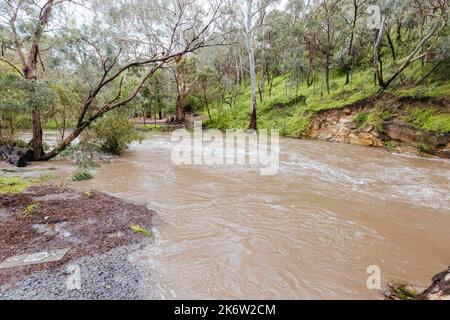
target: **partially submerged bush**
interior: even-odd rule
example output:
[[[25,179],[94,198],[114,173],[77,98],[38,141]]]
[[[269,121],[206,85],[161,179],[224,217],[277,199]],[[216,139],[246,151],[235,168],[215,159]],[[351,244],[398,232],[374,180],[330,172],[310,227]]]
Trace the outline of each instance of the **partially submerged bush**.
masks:
[[[94,143],[100,145],[103,151],[116,155],[120,155],[127,149],[127,145],[135,141],[142,141],[143,137],[135,131],[133,124],[126,116],[115,114],[108,115],[96,122],[90,129],[86,131],[83,137],[83,143]]]
[[[97,159],[100,160],[102,159],[101,154],[101,146],[93,143],[85,142],[71,146],[59,154],[62,157],[69,157],[76,161],[76,164],[81,168],[94,168],[98,166],[96,162]]]
[[[79,171],[72,175],[72,181],[76,182],[79,181],[85,181],[93,179],[94,177],[90,171],[85,169],[83,169]]]

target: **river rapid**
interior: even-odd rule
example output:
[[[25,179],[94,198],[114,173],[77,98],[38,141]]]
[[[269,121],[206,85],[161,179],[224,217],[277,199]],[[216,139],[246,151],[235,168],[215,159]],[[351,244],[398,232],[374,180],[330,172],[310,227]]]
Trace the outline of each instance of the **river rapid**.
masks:
[[[93,189],[106,192],[132,202],[145,204],[158,212],[154,231],[155,243],[138,253],[137,259],[153,270],[159,297],[169,299],[380,299],[380,292],[367,289],[368,267],[374,265],[380,267],[383,282],[390,280],[408,280],[425,287],[429,285],[432,276],[450,265],[450,163],[446,160],[421,158],[414,156],[394,154],[385,151],[358,146],[313,141],[281,139],[280,171],[274,176],[261,176],[258,168],[241,166],[177,166],[171,162],[172,143],[169,134],[149,134],[143,142],[133,144],[123,157],[115,159],[96,170],[94,181],[71,184],[79,190]],[[30,167],[54,166],[60,178],[66,176],[75,168],[66,161],[53,160],[46,164],[34,164]]]

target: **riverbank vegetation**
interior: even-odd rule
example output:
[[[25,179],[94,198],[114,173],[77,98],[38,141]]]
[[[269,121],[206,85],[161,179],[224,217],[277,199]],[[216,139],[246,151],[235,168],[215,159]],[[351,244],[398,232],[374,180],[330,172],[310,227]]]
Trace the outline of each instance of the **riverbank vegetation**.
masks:
[[[78,139],[92,141],[106,151],[120,155],[129,143],[140,139],[130,125],[129,118],[140,118],[139,129],[143,131],[166,131],[164,121],[182,123],[186,120],[186,114],[203,115],[207,127],[222,129],[279,129],[282,135],[293,137],[308,137],[311,121],[323,111],[342,109],[379,100],[386,96],[425,102],[422,106],[409,108],[396,119],[422,133],[431,132],[441,135],[449,135],[449,49],[448,2],[443,0],[398,1],[386,7],[383,2],[360,0],[327,0],[312,2],[290,0],[282,4],[274,0],[216,1],[200,3],[136,1],[133,7],[108,1],[84,1],[78,2],[10,0],[0,5],[0,77],[1,140],[4,145],[17,138],[18,132],[29,131],[33,138],[22,147],[32,149],[31,160],[48,160],[58,155]],[[395,106],[384,104],[382,112],[368,110],[367,120],[374,123],[382,135],[386,112],[395,115]],[[52,148],[45,148],[42,131],[46,129],[58,130],[62,139]],[[77,19],[82,12],[86,19]]]

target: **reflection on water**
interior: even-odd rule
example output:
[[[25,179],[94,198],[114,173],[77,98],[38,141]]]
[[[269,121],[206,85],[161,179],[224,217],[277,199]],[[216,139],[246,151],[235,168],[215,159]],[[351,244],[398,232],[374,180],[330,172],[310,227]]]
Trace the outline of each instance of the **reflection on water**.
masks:
[[[142,251],[140,258],[157,270],[163,298],[238,298],[284,298],[288,299],[333,298],[379,298],[379,292],[367,290],[366,285],[368,265],[380,265],[383,279],[414,280],[425,287],[433,275],[450,264],[450,207],[450,163],[444,160],[428,159],[392,154],[378,150],[348,145],[281,139],[281,161],[279,174],[275,176],[260,176],[258,168],[197,166],[174,166],[170,160],[171,148],[170,135],[150,135],[142,144],[134,144],[124,157],[100,168],[94,181],[75,185],[81,189],[92,188],[110,193],[129,200],[146,204],[160,213],[155,244]],[[67,168],[67,164],[53,161],[52,165]]]

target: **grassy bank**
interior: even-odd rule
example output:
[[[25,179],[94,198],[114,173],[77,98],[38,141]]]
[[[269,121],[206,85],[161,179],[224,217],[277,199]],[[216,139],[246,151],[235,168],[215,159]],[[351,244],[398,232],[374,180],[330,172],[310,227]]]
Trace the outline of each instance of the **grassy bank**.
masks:
[[[341,109],[368,101],[378,93],[378,87],[374,84],[372,70],[353,73],[351,85],[345,85],[345,75],[334,74],[331,83],[331,93],[327,94],[324,84],[318,81],[309,87],[304,81],[297,87],[289,87],[289,76],[281,76],[275,79],[271,94],[269,94],[269,85],[265,84],[262,102],[258,94],[258,128],[263,129],[279,129],[281,135],[292,137],[303,137],[309,125],[311,119],[319,112],[334,109]],[[415,106],[407,110],[406,115],[402,115],[402,120],[419,130],[438,132],[442,134],[450,133],[450,118],[448,98],[450,94],[450,83],[439,77],[415,87],[413,80],[408,80],[414,73],[419,74],[424,72],[411,68],[405,75],[400,85],[394,86],[382,95],[424,102],[422,107]],[[232,128],[241,129],[248,129],[250,114],[250,98],[251,94],[249,86],[241,87],[241,93],[233,107],[229,107],[216,101],[212,109],[212,120],[206,123],[207,127],[224,130]],[[369,121],[380,129],[380,123],[390,116],[395,114],[395,105],[384,105],[357,117],[361,123]]]

